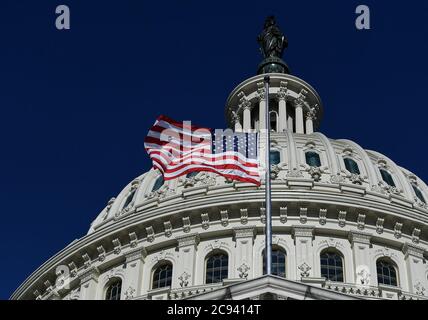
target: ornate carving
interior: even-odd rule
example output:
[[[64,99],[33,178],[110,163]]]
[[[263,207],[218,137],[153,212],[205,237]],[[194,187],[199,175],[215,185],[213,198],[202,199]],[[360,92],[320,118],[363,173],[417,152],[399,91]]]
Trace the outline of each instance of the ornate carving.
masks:
[[[368,267],[364,266],[358,266],[356,272],[357,280],[357,284],[360,284],[365,286],[369,286],[370,284],[370,279],[371,275],[368,269]]]
[[[384,225],[385,219],[381,218],[378,218],[376,224],[376,231],[378,234],[382,234],[384,230]]]
[[[300,208],[300,223],[302,224],[306,224],[307,222],[307,213],[308,209],[306,208]]]
[[[389,248],[385,247],[383,248],[382,248],[375,250],[375,255],[378,255],[382,257],[395,258],[397,258],[397,255],[392,251]]]
[[[184,176],[179,180],[185,188],[188,188],[202,185],[207,186],[212,186],[216,184],[216,177],[207,172],[200,172],[196,175],[190,177]]]
[[[364,230],[365,228],[365,223],[366,215],[364,214],[359,214],[357,220],[357,226],[359,230]]]
[[[342,175],[338,174],[334,175],[331,175],[330,182],[333,184],[340,184],[344,182],[345,180],[345,179]]]
[[[405,243],[402,250],[405,255],[406,259],[409,255],[410,256],[416,257],[423,260],[424,256],[425,249],[416,245],[412,243]]]
[[[415,228],[412,233],[412,242],[416,244],[419,244],[420,240],[420,238],[421,230],[416,228]]]
[[[288,216],[287,207],[280,207],[280,221],[283,225],[284,224],[287,222]]]
[[[311,176],[314,181],[317,182],[321,181],[322,174],[324,173],[323,169],[319,167],[308,167],[307,170],[308,172]]]
[[[130,239],[130,247],[133,248],[137,247],[138,243],[138,238],[136,233],[134,232],[130,233],[128,234],[130,235],[128,235]]]
[[[266,222],[266,209],[262,207],[260,209],[260,217],[261,223],[265,224]]]
[[[175,256],[171,253],[163,250],[153,256],[152,261],[155,262],[160,262],[166,260],[167,260],[167,258],[171,259]]]
[[[190,217],[184,217],[182,218],[183,224],[183,232],[185,233],[189,233],[191,229]]]
[[[111,208],[113,205],[116,199],[117,198],[113,197],[108,201],[108,203],[106,207],[106,213],[110,213],[108,212],[112,209]],[[107,218],[107,215],[106,216]]]
[[[346,220],[347,212],[345,211],[340,211],[339,214],[338,218],[339,222],[339,226],[342,228],[344,228],[346,225]]]
[[[165,221],[164,224],[164,233],[165,237],[167,237],[168,238],[172,236],[172,225],[170,221]]]
[[[202,215],[201,213],[202,224],[202,228],[205,230],[209,229],[210,223],[209,218],[209,214],[207,213],[203,213]]]
[[[220,211],[221,219],[221,223],[223,227],[227,227],[229,223],[229,219],[228,212],[227,210],[222,210]]]
[[[122,245],[121,244],[120,240],[117,238],[113,240],[112,241],[114,248],[113,252],[117,255],[120,254]]]
[[[425,287],[420,283],[422,282],[419,282],[414,285],[415,291],[416,294],[418,295],[425,296],[425,291],[426,291]]]
[[[179,281],[180,287],[187,287],[189,283],[189,279],[191,278],[191,275],[186,272],[184,272],[178,277]]]
[[[251,226],[246,226],[248,227],[242,227],[234,228],[234,235],[235,239],[244,238],[254,238],[256,230],[255,231],[255,227]]]
[[[398,239],[401,238],[402,234],[402,230],[403,224],[397,222],[394,227],[394,237]]]
[[[220,249],[221,247],[225,247],[227,246],[225,242],[221,242],[221,241],[217,239],[215,240],[207,246],[207,249],[210,251],[212,251]]]
[[[195,246],[199,243],[200,239],[198,234],[191,234],[189,235],[181,236],[176,238],[178,243],[178,247],[180,248],[188,246]]]
[[[97,247],[98,255],[98,260],[101,262],[105,260],[106,255],[106,251],[102,245]]]
[[[329,239],[322,240],[320,243],[321,246],[325,245],[328,248],[339,248],[343,249],[344,246],[338,241],[333,238],[329,238]]]
[[[312,238],[313,236],[314,228],[310,226],[293,226],[292,232],[295,237],[308,237]]]
[[[245,263],[244,263],[239,267],[237,269],[239,273],[239,277],[242,279],[247,279],[248,277],[248,272],[250,269],[250,267]]]
[[[266,99],[266,94],[264,82],[258,82],[257,85],[258,89],[257,90],[257,98],[260,100],[258,101],[262,101]]]
[[[312,268],[305,262],[304,262],[297,268],[300,270],[300,274],[302,278],[306,278],[310,276],[310,271]]]
[[[155,240],[155,237],[154,228],[151,226],[147,227],[146,226],[147,240],[147,241],[151,243]]]
[[[244,208],[240,209],[240,220],[242,225],[246,225],[248,222],[248,209]]]
[[[287,86],[288,88],[288,82],[284,81],[281,81],[280,84],[280,88],[277,94],[278,101],[279,100],[286,100],[288,95],[288,91]]]
[[[326,225],[327,221],[327,209],[320,209],[319,212],[319,223],[322,225]]]
[[[358,231],[351,231],[349,234],[349,241],[353,244],[358,243],[368,245],[372,244],[371,243],[371,238],[372,238],[371,234],[365,233]]]
[[[303,178],[303,175],[299,169],[295,168],[294,168],[290,170],[289,171],[287,175],[288,178]]]
[[[136,291],[133,287],[129,286],[127,290],[124,293],[125,300],[129,300],[134,298],[135,297],[135,293]]]
[[[75,277],[77,274],[77,267],[75,263],[74,262],[70,262],[68,265],[68,266],[70,270],[70,275],[71,277]]]
[[[361,175],[355,174],[350,174],[345,177],[353,184],[362,185],[365,181],[365,180]]]

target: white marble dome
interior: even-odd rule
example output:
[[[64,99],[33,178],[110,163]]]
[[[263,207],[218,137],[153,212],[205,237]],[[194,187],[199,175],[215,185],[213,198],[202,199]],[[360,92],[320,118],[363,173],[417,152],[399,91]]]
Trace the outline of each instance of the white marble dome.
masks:
[[[164,183],[158,171],[151,170],[136,178],[111,200],[91,224],[88,234],[73,242],[42,265],[13,294],[12,299],[220,299],[226,286],[234,293],[232,299],[258,298],[268,290],[278,298],[297,299],[309,298],[303,294],[308,286],[320,291],[313,299],[426,299],[428,284],[428,266],[426,262],[428,243],[428,187],[421,179],[380,153],[367,150],[351,140],[332,140],[317,131],[324,107],[316,91],[301,79],[287,74],[272,74],[269,95],[272,131],[271,135],[273,236],[276,263],[273,281],[263,277],[264,221],[264,185],[257,187],[251,184],[226,181],[223,177],[203,172]],[[259,75],[243,82],[231,93],[226,104],[226,117],[235,131],[258,131],[264,124],[261,115],[265,113],[266,95],[263,89],[263,76]],[[211,264],[214,258],[219,261],[220,269]],[[264,148],[261,138],[260,149]]]

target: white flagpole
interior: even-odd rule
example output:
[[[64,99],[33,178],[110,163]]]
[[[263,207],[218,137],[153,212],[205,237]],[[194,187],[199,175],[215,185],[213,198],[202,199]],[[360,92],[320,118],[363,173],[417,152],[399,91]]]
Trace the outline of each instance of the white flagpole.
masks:
[[[265,151],[266,176],[265,177],[265,199],[266,231],[265,233],[266,237],[265,241],[266,245],[265,247],[266,271],[267,275],[272,275],[272,227],[271,204],[271,176],[270,153],[270,122],[269,103],[269,99],[270,77],[266,76],[264,79],[265,85],[266,112],[265,113],[266,132]]]

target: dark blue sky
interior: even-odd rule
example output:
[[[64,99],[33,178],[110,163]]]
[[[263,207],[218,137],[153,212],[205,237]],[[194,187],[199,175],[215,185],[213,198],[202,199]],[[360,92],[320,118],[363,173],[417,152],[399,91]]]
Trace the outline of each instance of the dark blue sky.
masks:
[[[315,86],[324,101],[325,114],[321,129],[328,137],[353,139],[365,148],[380,151],[426,180],[428,176],[425,157],[428,69],[428,2],[417,0],[403,2],[334,0],[318,1],[180,1],[46,1],[2,0],[0,4],[0,137],[1,141],[0,178],[1,225],[0,229],[1,275],[0,298],[5,299],[37,267],[76,238],[85,234],[91,222],[112,196],[116,196],[123,186],[151,166],[143,147],[143,140],[149,127],[160,114],[214,128],[224,127],[224,103],[233,86],[254,75],[261,58],[256,40],[267,14],[276,14],[279,25],[288,37],[290,46],[284,57],[295,75]],[[355,27],[355,9],[361,3],[371,7],[372,31],[357,31]],[[65,3],[71,8],[71,31],[58,31],[55,27],[55,7]]]

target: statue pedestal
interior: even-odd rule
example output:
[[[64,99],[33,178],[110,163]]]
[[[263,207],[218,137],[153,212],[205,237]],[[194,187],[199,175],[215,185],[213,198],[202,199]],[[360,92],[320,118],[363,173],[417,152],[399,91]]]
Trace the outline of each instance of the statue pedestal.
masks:
[[[268,57],[262,61],[258,68],[258,74],[273,73],[283,73],[288,74],[291,72],[290,71],[286,63],[281,59],[277,57]]]

